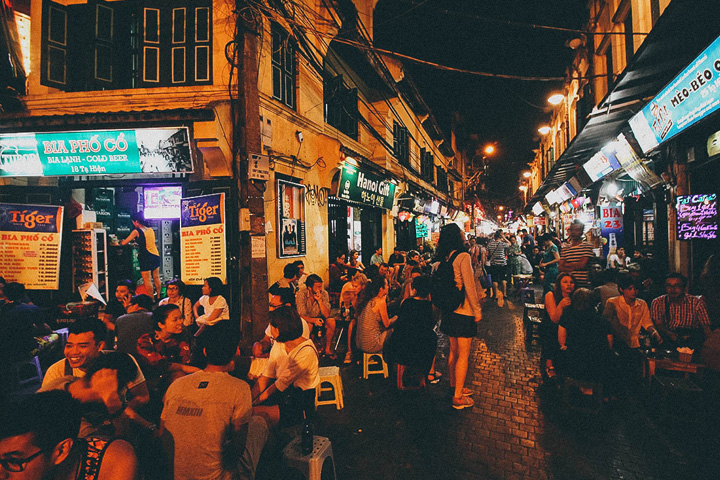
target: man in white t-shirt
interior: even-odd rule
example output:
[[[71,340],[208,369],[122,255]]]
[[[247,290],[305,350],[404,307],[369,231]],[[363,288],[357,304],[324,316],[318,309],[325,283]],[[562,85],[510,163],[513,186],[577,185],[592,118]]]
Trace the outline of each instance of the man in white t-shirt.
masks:
[[[171,384],[165,396],[161,421],[160,436],[172,462],[174,480],[189,480],[254,478],[258,461],[269,432],[267,423],[261,417],[253,416],[251,390],[247,383],[228,374],[234,369],[233,357],[237,348],[237,339],[218,330],[208,329],[204,351],[208,364],[204,370],[182,377]]]

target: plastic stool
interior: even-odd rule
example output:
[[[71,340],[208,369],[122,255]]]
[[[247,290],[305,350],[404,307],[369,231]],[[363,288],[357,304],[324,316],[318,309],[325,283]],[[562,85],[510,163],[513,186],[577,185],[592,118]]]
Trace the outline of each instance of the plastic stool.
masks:
[[[369,375],[376,374],[383,374],[386,379],[389,376],[388,367],[381,353],[363,353],[363,378],[367,379]],[[379,369],[372,370],[368,367],[373,366],[377,366],[380,365],[383,367]],[[371,360],[372,357],[379,357],[379,362],[378,359]]]
[[[36,356],[27,361],[14,363],[14,368],[17,380],[17,385],[21,387],[27,384],[35,382],[42,382],[43,376],[41,366],[38,357]]]
[[[326,458],[329,458],[332,463],[333,478],[337,480],[333,454],[330,440],[328,438],[315,435],[314,440],[313,451],[308,455],[303,455],[301,449],[301,437],[297,436],[287,445],[283,451],[283,458],[286,465],[302,472],[307,480],[321,480],[323,466]]]
[[[342,379],[341,379],[339,367],[335,366],[319,367],[319,375],[320,379],[316,388],[315,401],[315,409],[320,405],[326,405],[335,404],[338,410],[344,408]],[[332,392],[332,398],[325,400],[320,400],[321,394],[324,392]],[[323,384],[330,384],[330,387],[323,388]]]
[[[525,288],[521,288],[519,292],[520,292],[520,302],[524,304],[535,304],[535,293],[533,287],[527,287]]]

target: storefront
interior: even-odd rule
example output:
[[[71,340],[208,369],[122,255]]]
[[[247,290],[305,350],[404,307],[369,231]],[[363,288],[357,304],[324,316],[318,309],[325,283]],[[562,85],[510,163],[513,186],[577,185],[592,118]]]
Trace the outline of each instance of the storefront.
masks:
[[[136,248],[117,245],[133,230],[132,215],[140,211],[155,234],[157,248],[161,258],[160,269],[161,284],[177,277],[192,287],[191,296],[199,296],[203,278],[216,275],[226,284],[229,280],[227,269],[227,234],[228,228],[225,207],[233,190],[230,179],[191,181],[202,178],[190,126],[143,126],[136,128],[4,133],[0,135],[0,208],[7,215],[10,211],[42,212],[49,207],[59,210],[56,255],[44,253],[37,256],[31,243],[10,246],[6,241],[0,249],[0,273],[9,281],[20,281],[33,290],[34,301],[50,305],[77,300],[79,287],[92,282],[106,300],[111,298],[117,281],[124,278],[141,284]],[[55,275],[54,280],[38,284],[29,283],[28,272],[42,272],[49,278]],[[6,225],[1,228],[21,228],[16,225]],[[47,250],[50,245],[44,244],[36,247]]]
[[[342,165],[333,180],[332,196],[328,199],[328,237],[330,257],[342,253],[348,253],[353,250],[360,252],[360,261],[367,266],[376,249],[380,247],[387,247],[383,243],[383,217],[387,216],[386,221],[390,221],[387,213],[393,208],[396,186],[391,180],[359,167],[347,163]],[[334,262],[335,258],[330,258],[330,263]]]

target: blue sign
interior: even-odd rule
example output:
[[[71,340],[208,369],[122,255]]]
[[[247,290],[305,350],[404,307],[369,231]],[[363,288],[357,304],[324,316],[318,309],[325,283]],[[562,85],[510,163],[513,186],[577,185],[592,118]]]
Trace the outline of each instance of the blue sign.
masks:
[[[0,206],[0,231],[35,232],[42,232],[59,233],[62,220],[62,207],[54,206],[26,205],[1,203]]]
[[[720,36],[687,67],[673,80],[647,105],[630,120],[632,131],[642,149],[646,153],[691,126],[720,108]]]
[[[181,227],[191,227],[203,225],[221,224],[224,223],[224,193],[182,199],[181,204]]]

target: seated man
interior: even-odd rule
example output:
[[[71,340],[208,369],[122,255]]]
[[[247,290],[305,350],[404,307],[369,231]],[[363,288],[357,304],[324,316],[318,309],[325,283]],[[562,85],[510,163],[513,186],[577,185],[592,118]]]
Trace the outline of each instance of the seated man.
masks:
[[[247,383],[228,374],[234,367],[233,357],[238,345],[237,337],[227,334],[227,330],[216,326],[206,329],[204,353],[207,359],[207,365],[204,370],[182,377],[171,384],[166,394],[161,419],[161,438],[170,458],[175,480],[189,480],[213,478],[237,478],[238,470],[243,478],[254,478],[256,466],[268,435],[268,427],[264,419],[253,416],[251,390]]]
[[[269,287],[268,291],[269,295],[269,302],[271,306],[286,305],[295,306],[295,295],[297,291],[295,283],[299,277],[300,271],[298,267],[295,263],[290,263],[285,265],[282,278]]]
[[[306,281],[306,288],[298,292],[296,299],[297,311],[302,319],[316,327],[321,327],[324,325],[326,329],[325,342],[325,354],[334,359],[336,355],[332,352],[331,345],[336,326],[336,319],[331,315],[329,293],[324,289],[322,280],[317,274],[311,274]]]
[[[132,446],[124,440],[107,440],[99,438],[79,439],[78,434],[81,419],[78,405],[67,392],[54,391],[37,394],[8,404],[0,405],[0,467],[5,473],[2,478],[20,478],[32,480],[71,478],[106,480],[133,480],[138,478],[137,460]],[[92,458],[96,461],[85,461]]]
[[[341,252],[338,252],[335,257],[335,262],[329,266],[329,284],[328,288],[330,292],[336,293],[340,293],[344,284],[348,281],[347,271],[345,264],[345,254]]]
[[[642,328],[648,331],[658,344],[662,343],[662,339],[650,318],[649,310],[646,303],[641,299],[637,298],[640,288],[636,280],[627,274],[618,275],[617,286],[622,295],[608,299],[605,305],[603,316],[613,329],[614,335],[613,347],[625,361],[627,366],[633,370],[638,369],[641,358],[639,351],[639,335]]]
[[[704,303],[700,298],[686,294],[687,279],[684,275],[677,273],[671,273],[666,276],[665,284],[666,294],[658,297],[651,303],[651,318],[663,336],[673,342],[698,349],[710,334],[710,320]]]
[[[154,332],[154,324],[151,311],[153,306],[153,301],[151,297],[143,294],[133,296],[127,309],[127,313],[119,317],[116,321],[115,329],[116,335],[116,350],[137,356],[137,342],[140,337],[145,334]]]
[[[78,378],[84,377],[90,368],[94,360],[100,356],[105,345],[103,340],[97,340],[105,338],[107,332],[104,323],[98,319],[81,319],[70,325],[68,339],[64,349],[65,359],[59,361],[49,367],[43,379],[42,389],[50,388],[53,383],[66,376],[72,376]],[[129,400],[124,412],[125,416],[145,426],[152,425],[140,417],[136,412],[138,408],[146,404],[149,400],[149,394],[144,376],[136,362],[133,358],[137,370],[136,375],[127,385],[127,396]]]

